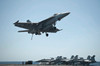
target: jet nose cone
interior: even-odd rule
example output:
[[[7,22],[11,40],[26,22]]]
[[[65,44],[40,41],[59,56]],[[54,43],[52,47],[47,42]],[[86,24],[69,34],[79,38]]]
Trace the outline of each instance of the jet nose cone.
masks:
[[[70,14],[70,12],[66,12],[61,14],[64,16],[66,16]]]
[[[69,15],[70,13],[71,12],[66,12],[65,15]]]
[[[57,16],[59,16],[58,19],[59,20],[60,20],[66,16],[70,14],[70,12],[63,12],[65,13],[61,13]]]
[[[70,12],[66,12],[69,14],[70,14]]]

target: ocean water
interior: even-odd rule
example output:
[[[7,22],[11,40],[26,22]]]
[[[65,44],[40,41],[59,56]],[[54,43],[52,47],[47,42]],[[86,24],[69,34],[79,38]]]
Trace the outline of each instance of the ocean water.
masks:
[[[7,62],[0,62],[0,64],[22,64],[22,62],[17,62],[19,61],[15,62],[17,61],[11,62],[13,61],[9,61]]]
[[[0,62],[0,64],[22,64],[22,61],[9,61],[7,62]],[[37,62],[33,62],[33,64],[40,64]],[[25,60],[24,63],[25,65]]]
[[[22,62],[20,61],[13,61],[15,62],[10,61],[8,62],[0,62],[0,64],[22,64]],[[95,62],[97,63],[91,63],[90,66],[100,66],[100,62]],[[33,62],[33,64],[40,64],[37,62]],[[25,65],[25,62],[24,63]]]

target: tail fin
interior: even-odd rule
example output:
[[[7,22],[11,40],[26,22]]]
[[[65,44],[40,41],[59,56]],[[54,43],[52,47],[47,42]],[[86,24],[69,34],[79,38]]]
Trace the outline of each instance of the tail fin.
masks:
[[[91,58],[91,56],[89,54],[87,58],[89,61]]]
[[[20,32],[28,32],[30,30],[19,30],[21,31],[17,31]]]
[[[73,60],[74,59],[74,55],[72,55],[70,59]]]
[[[91,58],[92,63],[93,62],[97,62],[95,60],[95,56],[94,54]]]
[[[77,54],[74,58],[74,61],[78,61],[78,56]]]

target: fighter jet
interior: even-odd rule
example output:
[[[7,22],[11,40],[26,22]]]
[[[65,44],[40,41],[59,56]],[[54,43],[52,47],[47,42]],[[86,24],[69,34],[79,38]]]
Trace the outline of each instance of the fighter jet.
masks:
[[[64,13],[57,13],[50,17],[44,20],[37,23],[33,23],[29,20],[26,21],[28,22],[19,22],[19,20],[13,24],[18,27],[24,28],[27,30],[22,30],[17,32],[27,32],[31,34],[32,34],[32,38],[34,33],[36,35],[41,35],[41,33],[45,33],[48,38],[49,34],[47,33],[55,33],[62,30],[62,29],[55,28],[57,27],[55,26],[57,21],[59,21],[66,16],[70,14],[70,12],[66,12]]]

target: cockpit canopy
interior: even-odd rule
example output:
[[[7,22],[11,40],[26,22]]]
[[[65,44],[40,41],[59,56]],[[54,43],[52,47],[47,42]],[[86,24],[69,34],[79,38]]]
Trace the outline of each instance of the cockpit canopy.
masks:
[[[26,21],[29,23],[32,21],[28,20]]]
[[[55,13],[54,16],[58,15],[58,13]]]

